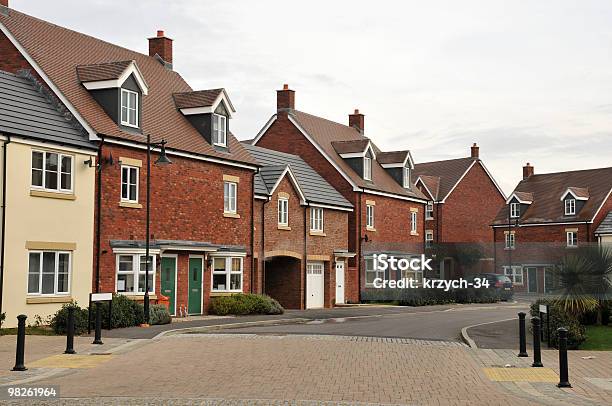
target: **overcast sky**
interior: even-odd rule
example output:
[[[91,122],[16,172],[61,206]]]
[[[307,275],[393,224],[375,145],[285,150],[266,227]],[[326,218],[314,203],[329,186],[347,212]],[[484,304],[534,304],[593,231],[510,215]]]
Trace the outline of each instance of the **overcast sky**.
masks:
[[[608,166],[612,166],[612,1],[513,0],[449,1],[306,1],[86,0],[8,0],[14,8],[43,19],[147,54],[147,38],[162,28],[174,41],[174,68],[196,89],[226,87],[237,111],[230,128],[241,139],[252,138],[275,111],[275,91],[287,82],[296,92],[296,109],[346,124],[354,107],[365,114],[366,134],[383,150],[410,149],[417,162],[468,156],[471,142],[478,142],[484,162],[508,194],[521,177],[521,166],[529,160],[539,173]]]

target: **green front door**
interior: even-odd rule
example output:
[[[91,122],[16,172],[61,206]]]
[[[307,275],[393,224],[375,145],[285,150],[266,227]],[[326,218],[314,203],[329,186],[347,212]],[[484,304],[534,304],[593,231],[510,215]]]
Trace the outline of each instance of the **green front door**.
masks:
[[[188,309],[188,314],[201,314],[202,310],[201,306],[202,300],[202,258],[189,258],[189,286]]]
[[[175,296],[176,288],[175,283],[176,277],[176,258],[172,257],[162,257],[161,262],[161,294],[169,298],[169,311],[171,315],[175,315]]]
[[[537,268],[535,267],[529,267],[527,268],[528,280],[528,292],[533,293],[537,292],[538,288],[537,277]]]

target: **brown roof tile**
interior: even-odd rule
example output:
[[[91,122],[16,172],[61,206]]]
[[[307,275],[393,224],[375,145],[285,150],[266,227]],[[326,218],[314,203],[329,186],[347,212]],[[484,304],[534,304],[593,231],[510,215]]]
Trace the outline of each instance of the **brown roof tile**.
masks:
[[[104,63],[87,65],[80,65],[76,67],[78,77],[81,82],[87,82],[108,80],[117,79],[122,75],[125,70],[133,61],[119,61],[117,62]]]
[[[397,151],[381,152],[377,154],[377,159],[379,163],[384,164],[403,163],[409,155],[409,150],[403,151]]]
[[[533,202],[533,193],[518,191],[514,191],[513,194],[514,195],[519,199],[522,201]]]
[[[184,108],[207,107],[212,106],[223,89],[216,89],[195,91],[191,92],[177,93],[173,95],[175,101],[176,107],[180,109]]]
[[[443,200],[475,161],[473,158],[457,158],[459,159],[454,159],[415,164],[414,177],[416,179],[420,176],[425,175],[438,178],[438,190],[436,198],[438,200]]]
[[[570,187],[568,188],[576,197],[581,198],[589,198],[590,195],[589,194],[588,188],[574,187]]]
[[[370,140],[366,138],[358,140],[340,141],[333,141],[332,145],[335,151],[339,154],[356,153],[360,153],[364,151],[369,144]]]
[[[82,85],[77,73],[77,66],[116,63],[123,61],[135,61],[149,87],[148,95],[143,97],[142,126],[143,133],[150,133],[154,141],[164,138],[168,141],[168,148],[244,163],[255,164],[252,158],[233,135],[229,137],[229,153],[215,150],[182,115],[175,106],[173,94],[178,93],[192,92],[191,88],[177,72],[167,69],[155,58],[46,22],[11,9],[8,15],[0,14],[0,21],[25,49],[62,93],[97,133],[116,138],[143,143],[144,136],[123,130],[110,118]]]
[[[432,195],[431,197],[436,201],[439,199],[440,177],[438,176],[420,175],[419,177],[425,185],[427,189]]]

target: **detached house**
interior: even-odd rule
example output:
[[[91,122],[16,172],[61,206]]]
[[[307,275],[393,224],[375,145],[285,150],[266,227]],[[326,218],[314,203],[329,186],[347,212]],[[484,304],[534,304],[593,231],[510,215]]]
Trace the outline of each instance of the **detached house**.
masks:
[[[235,112],[227,93],[223,89],[193,90],[173,68],[172,40],[159,31],[149,41],[149,54],[141,54],[80,33],[57,26],[5,7],[0,7],[0,68],[11,72],[26,69],[75,116],[91,138],[99,140],[98,159],[87,160],[87,173],[90,177],[97,169],[95,226],[82,231],[83,235],[97,235],[94,244],[93,291],[117,292],[139,300],[144,296],[146,263],[151,264],[148,285],[153,301],[162,294],[170,298],[170,311],[175,314],[198,314],[205,311],[210,296],[251,291],[254,178],[258,165],[231,133],[231,120]],[[153,142],[150,171],[151,219],[150,224],[151,258],[145,258],[147,175],[147,140]],[[162,148],[173,164],[162,166],[155,165]],[[85,171],[85,159],[75,155],[72,165],[81,172]],[[84,199],[88,189],[84,186],[77,191],[77,203]],[[66,225],[59,220],[54,225],[56,233],[64,232]],[[47,241],[66,241],[58,235],[45,237]],[[71,213],[66,212],[63,221],[71,221]],[[60,294],[55,290],[48,300]]]
[[[428,198],[425,214],[425,241],[427,249],[438,247],[440,252],[445,253],[445,258],[437,258],[433,277],[447,279],[457,278],[464,275],[466,271],[479,272],[494,272],[493,253],[493,236],[490,225],[504,203],[506,197],[480,157],[480,148],[474,143],[470,149],[470,157],[460,158],[415,164],[414,174],[415,184]],[[457,255],[459,251],[467,252],[474,251],[479,252],[480,256],[475,264],[459,264],[451,254]]]
[[[609,241],[611,233],[609,225],[612,208],[612,168],[593,169],[544,174],[535,174],[533,166],[528,163],[523,168],[523,179],[508,198],[505,205],[498,213],[492,224],[495,236],[495,246],[496,270],[510,276],[517,288],[530,292],[548,292],[556,285],[554,267],[564,255],[577,247]]]
[[[424,233],[424,211],[427,198],[414,184],[412,174],[414,164],[409,151],[382,152],[378,149],[371,139],[365,136],[364,125],[364,115],[357,110],[349,116],[348,126],[300,111],[295,109],[295,92],[286,85],[277,92],[277,112],[268,121],[253,141],[253,145],[298,155],[351,203],[355,207],[348,220],[348,250],[357,255],[348,261],[347,281],[352,284],[347,286],[347,297],[359,298],[359,292],[370,286],[375,278],[385,276],[375,270],[372,255],[378,253],[389,253],[399,258],[412,256],[423,252]],[[389,275],[385,277],[419,277],[421,274]]]

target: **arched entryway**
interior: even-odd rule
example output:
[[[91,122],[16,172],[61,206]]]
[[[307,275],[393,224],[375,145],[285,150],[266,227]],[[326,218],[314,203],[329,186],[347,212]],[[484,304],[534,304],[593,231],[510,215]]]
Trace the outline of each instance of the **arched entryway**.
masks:
[[[290,256],[274,256],[266,258],[264,270],[264,293],[279,301],[282,306],[288,309],[301,309],[303,306],[302,270],[301,259]]]

